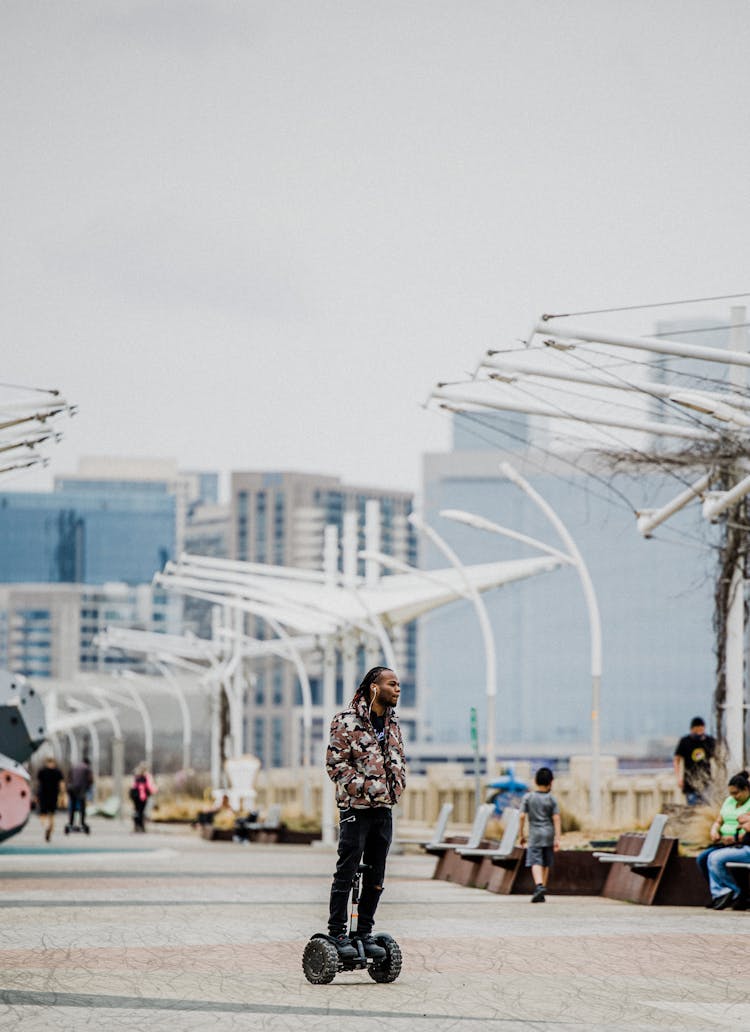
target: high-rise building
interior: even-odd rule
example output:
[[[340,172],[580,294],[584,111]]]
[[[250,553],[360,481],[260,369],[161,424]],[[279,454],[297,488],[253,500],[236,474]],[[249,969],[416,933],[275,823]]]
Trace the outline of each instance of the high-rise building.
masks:
[[[220,558],[227,558],[229,554],[229,538],[230,516],[229,506],[216,503],[197,502],[190,505],[185,531],[184,550],[190,554]]]
[[[148,585],[131,586],[124,584],[111,583],[99,586],[75,584],[17,584],[0,586],[0,666],[35,680],[52,678],[70,682],[79,674],[124,668],[144,670],[144,658],[114,651],[102,653],[95,644],[95,636],[109,627],[136,627],[147,631],[179,633],[181,617],[180,600]]]
[[[84,457],[79,462],[76,474],[56,477],[54,482],[55,492],[84,492],[107,501],[119,499],[123,495],[132,498],[141,495],[166,495],[171,499],[174,511],[174,550],[178,555],[184,548],[190,508],[197,503],[213,504],[217,502],[218,474],[212,472],[180,471],[175,460],[154,458]]]
[[[175,500],[157,485],[130,491],[108,484],[105,490],[61,489],[50,493],[4,492],[0,495],[0,582],[84,583],[99,584],[109,581],[122,581],[132,584],[147,582],[175,551]]]
[[[235,472],[231,476],[230,557],[240,560],[318,570],[322,569],[325,526],[333,524],[342,532],[344,512],[357,512],[360,549],[365,547],[364,531],[366,502],[375,499],[381,504],[381,551],[415,566],[417,555],[416,534],[407,519],[414,499],[410,493],[377,488],[345,485],[337,477],[291,472]],[[290,664],[271,658],[256,665],[246,711],[246,739],[251,750],[269,767],[296,764],[299,759],[295,708],[301,704],[296,676]],[[415,737],[417,718],[416,675],[416,627],[412,624],[404,628],[394,644],[402,684],[401,719],[408,737]],[[314,707],[313,740],[322,741],[324,733],[322,710],[322,669],[319,659],[313,656],[308,659]],[[338,670],[337,703],[342,706],[352,696],[357,685],[344,685]],[[258,619],[249,629],[256,637],[274,636]],[[358,667],[364,667],[364,650],[360,650]]]
[[[714,676],[712,617],[712,533],[694,507],[683,511],[649,542],[637,534],[635,508],[661,505],[685,487],[672,473],[614,472],[581,451],[555,455],[541,448],[516,417],[484,413],[454,417],[454,446],[450,452],[423,456],[424,514],[467,563],[534,555],[528,547],[439,517],[443,508],[464,509],[559,548],[562,542],[529,497],[500,474],[499,462],[506,458],[555,509],[569,529],[589,567],[601,608],[604,654],[601,715],[603,740],[610,743],[639,742],[674,737],[696,711],[710,716]],[[569,567],[485,595],[498,652],[497,741],[512,748],[528,743],[586,743],[590,730],[591,690],[588,618],[579,579]],[[469,739],[469,706],[484,712],[484,659],[479,630],[471,606],[463,601],[437,611],[422,621],[420,631],[420,687],[424,691],[434,740],[457,743]],[[443,565],[443,560],[429,544],[424,550],[423,567]]]
[[[218,478],[214,473],[181,473],[172,460],[89,459],[82,459],[75,475],[55,477],[53,492],[0,492],[0,583],[63,583],[96,584],[123,582],[132,585],[151,582],[153,575],[184,548],[188,540],[192,512],[214,505]],[[218,518],[214,513],[212,535],[217,536]]]
[[[0,496],[0,583],[7,585],[0,590],[0,665],[34,678],[73,679],[77,673],[124,667],[142,669],[143,659],[114,652],[101,655],[93,643],[96,634],[108,627],[123,626],[180,633],[182,599],[151,588],[152,578],[185,542],[190,509],[215,498],[218,476],[211,473],[181,473],[172,460],[82,459],[75,475],[56,477],[53,492],[3,492]]]

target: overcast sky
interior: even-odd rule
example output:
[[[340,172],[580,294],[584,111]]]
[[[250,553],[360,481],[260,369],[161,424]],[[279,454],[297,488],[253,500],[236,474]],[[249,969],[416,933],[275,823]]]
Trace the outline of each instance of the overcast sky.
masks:
[[[338,474],[359,483],[418,489],[420,453],[448,445],[448,418],[419,407],[432,383],[465,370],[483,350],[522,338],[539,312],[597,308],[750,290],[748,254],[750,190],[750,5],[744,0],[454,0],[235,2],[228,0],[5,0],[0,7],[2,381],[59,387],[81,410],[52,454],[51,473],[71,472],[80,454],[175,456],[184,467],[214,469],[288,468]],[[49,475],[4,479],[3,488],[24,489],[48,485]],[[634,328],[650,331],[656,314],[648,311]]]

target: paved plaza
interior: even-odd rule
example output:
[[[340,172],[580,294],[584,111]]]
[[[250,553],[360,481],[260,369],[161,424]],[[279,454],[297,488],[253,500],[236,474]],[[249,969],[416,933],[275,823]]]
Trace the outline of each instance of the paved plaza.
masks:
[[[403,973],[393,985],[378,985],[363,972],[342,973],[329,986],[309,986],[300,968],[306,938],[323,927],[334,855],[320,848],[204,842],[190,830],[152,830],[145,836],[132,836],[127,826],[94,820],[91,838],[61,835],[46,848],[34,817],[22,834],[0,846],[0,885],[4,917],[0,934],[0,1027],[6,1032],[64,1030],[319,1030],[336,1029],[459,1032],[482,1029],[564,1032],[572,1030],[750,1029],[750,913],[714,912],[692,908],[648,908],[595,898],[556,898],[532,907],[524,896],[501,897],[430,880],[434,861],[419,855],[393,856],[377,926],[398,938],[404,953]]]

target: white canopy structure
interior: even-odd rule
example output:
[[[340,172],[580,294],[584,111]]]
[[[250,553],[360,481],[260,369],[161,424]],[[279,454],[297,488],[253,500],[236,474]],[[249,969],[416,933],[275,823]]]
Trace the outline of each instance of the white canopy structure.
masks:
[[[719,676],[716,695],[717,726],[723,728],[729,771],[745,766],[746,747],[745,636],[745,585],[746,520],[740,507],[750,494],[750,478],[747,461],[750,397],[748,337],[745,305],[733,306],[729,312],[729,348],[697,345],[671,338],[635,335],[570,323],[567,315],[544,315],[533,324],[524,349],[489,350],[482,357],[469,385],[439,382],[429,396],[440,408],[457,413],[477,414],[487,410],[542,416],[592,428],[600,445],[638,460],[650,459],[655,466],[675,454],[675,441],[682,441],[683,461],[680,493],[656,510],[643,508],[637,511],[637,529],[645,538],[686,506],[702,500],[704,518],[715,523],[724,514],[722,555],[728,565],[717,578]],[[648,379],[643,373],[658,355],[659,376]],[[636,444],[619,434],[621,430],[641,432]],[[696,364],[706,369],[706,376],[695,373]],[[700,472],[692,484],[685,478]],[[692,364],[680,369],[680,359]],[[686,381],[698,380],[697,386],[689,386]]]
[[[331,547],[337,548],[337,539],[327,532],[328,555],[322,572],[184,554],[175,562],[170,562],[154,580],[157,586],[216,604],[225,612],[223,636],[234,639],[232,675],[237,672],[241,658],[261,654],[262,647],[296,661],[303,695],[303,717],[308,741],[312,704],[300,654],[315,647],[323,651],[323,723],[331,719],[335,706],[336,652],[341,651],[345,683],[353,683],[357,643],[364,643],[371,652],[373,640],[381,649],[386,663],[394,665],[391,634],[400,627],[449,602],[468,597],[467,585],[473,592],[483,592],[558,568],[565,560],[552,556],[430,571],[416,571],[375,578],[370,570],[364,579],[351,572],[356,569],[356,535],[345,527],[345,541],[355,552],[343,563],[345,572],[340,574],[330,556]],[[230,700],[231,740],[236,756],[245,750],[242,736],[241,685],[234,691],[227,675],[223,681]],[[228,614],[249,614],[264,619],[279,637],[273,642],[251,642],[243,632],[244,619],[234,623]],[[333,840],[329,830],[331,805],[324,805],[324,841]]]
[[[336,634],[349,627],[373,634],[373,616],[388,629],[396,628],[465,595],[464,581],[459,571],[451,568],[430,572],[429,582],[421,573],[392,575],[382,578],[374,588],[361,583],[351,587],[312,582],[304,578],[296,579],[291,568],[282,578],[272,568],[257,564],[236,562],[232,571],[217,568],[213,559],[183,554],[178,563],[168,563],[163,574],[158,574],[153,581],[160,587],[202,597],[218,603],[230,602],[239,609],[243,600],[254,604],[247,612],[261,610],[292,630],[315,635]],[[554,556],[465,566],[466,575],[474,589],[482,592],[555,569],[562,563]]]
[[[56,428],[62,418],[74,415],[75,407],[68,404],[57,390],[47,390],[29,387],[3,387],[0,391],[0,474],[44,464],[48,461],[41,450],[45,444],[59,441],[62,435]]]

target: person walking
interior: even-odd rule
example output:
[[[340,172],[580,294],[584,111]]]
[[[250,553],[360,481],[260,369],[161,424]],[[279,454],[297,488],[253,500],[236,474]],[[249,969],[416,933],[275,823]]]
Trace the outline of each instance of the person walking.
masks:
[[[535,889],[530,901],[534,903],[545,902],[545,890],[553,860],[553,853],[560,849],[561,819],[557,802],[551,791],[553,780],[553,773],[548,767],[540,767],[535,774],[535,789],[525,795],[521,805],[519,829],[519,841],[522,846],[526,844],[525,829],[525,821],[528,817],[529,830],[525,866],[531,869]]]
[[[678,785],[685,795],[687,805],[694,806],[706,801],[705,794],[712,777],[711,762],[716,750],[716,740],[706,733],[705,719],[696,715],[691,721],[689,734],[681,737],[676,747],[673,758],[674,770]]]
[[[74,827],[76,813],[80,814],[80,827],[87,835],[90,829],[86,821],[86,802],[87,796],[94,783],[93,774],[88,757],[84,756],[82,761],[73,765],[70,772],[67,784],[69,807],[69,816],[65,831],[67,835]]]
[[[347,909],[353,878],[361,862],[368,868],[363,873],[356,934],[368,958],[378,961],[385,959],[386,951],[372,937],[375,913],[383,890],[387,857],[392,837],[392,808],[399,800],[406,783],[406,767],[402,735],[395,712],[400,693],[399,679],[392,669],[378,665],[366,673],[348,709],[336,715],[332,721],[326,757],[326,771],[335,785],[339,819],[338,858],[330,893],[328,926],[330,935],[342,959],[355,959],[359,952],[347,932]]]
[[[145,832],[145,811],[148,799],[158,791],[157,787],[145,763],[141,763],[134,772],[134,780],[130,790],[130,797],[134,807],[133,819],[134,823],[134,832]]]
[[[53,835],[55,814],[57,810],[60,791],[60,787],[64,781],[64,776],[52,754],[46,758],[44,765],[38,773],[37,802],[39,815],[45,827],[45,841],[50,842]]]

